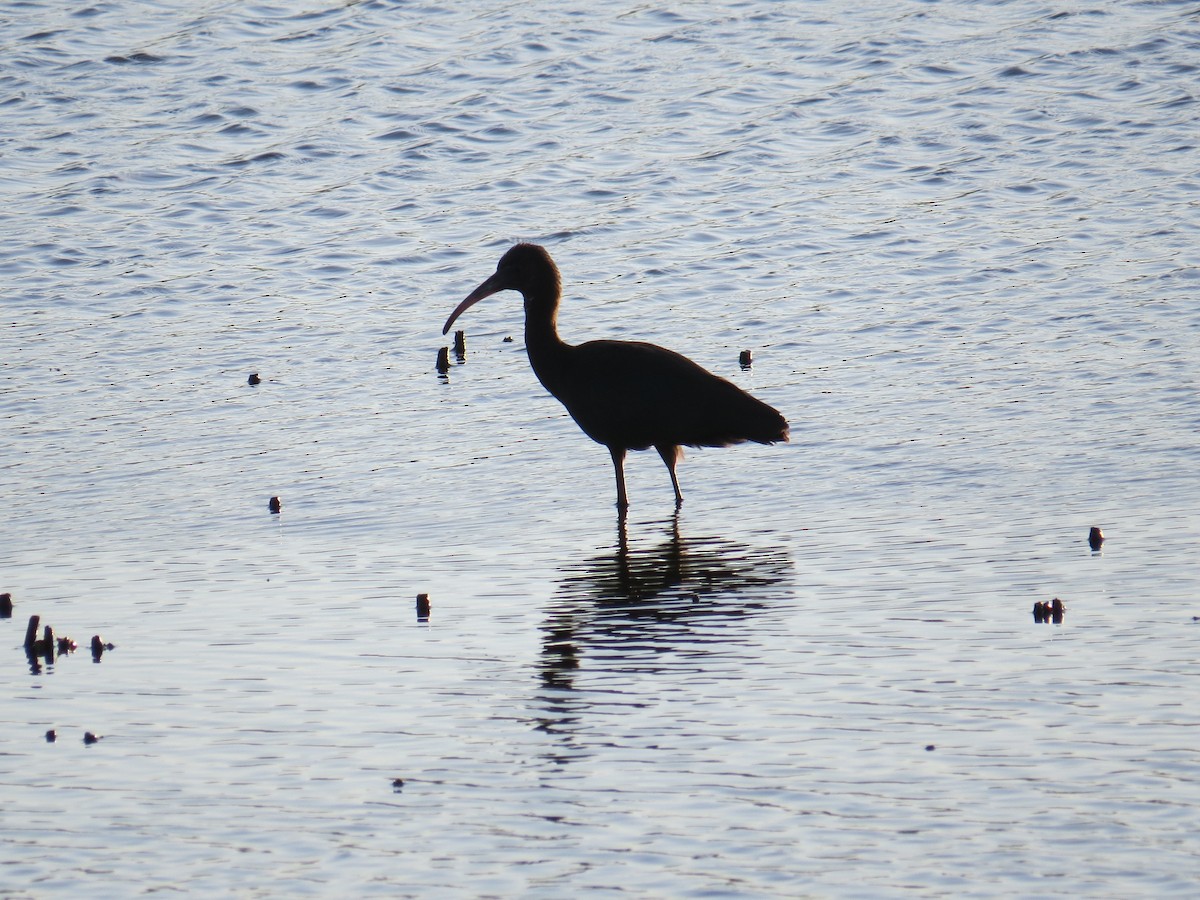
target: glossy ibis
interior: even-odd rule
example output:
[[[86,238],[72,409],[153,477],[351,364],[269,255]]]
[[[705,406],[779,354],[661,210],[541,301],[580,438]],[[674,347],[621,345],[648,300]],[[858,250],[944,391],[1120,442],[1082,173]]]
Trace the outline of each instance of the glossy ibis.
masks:
[[[562,403],[585,434],[609,448],[615,470],[618,508],[623,511],[628,505],[623,468],[626,451],[655,447],[669,470],[677,505],[683,502],[675,470],[682,446],[725,446],[749,440],[764,444],[789,441],[789,425],[778,411],[677,353],[649,343],[601,340],[570,346],[559,338],[556,322],[562,285],[558,268],[544,247],[522,242],[509,249],[500,260],[495,273],[468,295],[450,315],[442,331],[445,335],[464,311],[485,297],[507,289],[522,293],[525,307],[525,337],[529,361],[541,384]]]

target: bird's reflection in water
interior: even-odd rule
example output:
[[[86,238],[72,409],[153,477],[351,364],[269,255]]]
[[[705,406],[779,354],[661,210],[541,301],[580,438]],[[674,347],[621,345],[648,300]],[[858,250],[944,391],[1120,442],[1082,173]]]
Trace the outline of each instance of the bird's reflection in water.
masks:
[[[703,654],[707,647],[741,642],[748,617],[767,609],[779,594],[777,586],[791,578],[792,564],[786,551],[778,547],[758,548],[720,537],[681,537],[678,512],[667,524],[665,538],[651,544],[631,547],[624,517],[619,520],[616,546],[592,558],[563,566],[564,577],[544,623],[540,671],[545,687],[570,690],[581,667],[647,672],[678,664],[678,654]]]

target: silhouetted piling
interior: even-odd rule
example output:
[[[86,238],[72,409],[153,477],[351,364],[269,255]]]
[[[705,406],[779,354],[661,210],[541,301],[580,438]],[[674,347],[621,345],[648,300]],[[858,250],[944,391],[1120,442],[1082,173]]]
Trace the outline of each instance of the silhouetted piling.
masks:
[[[441,374],[446,374],[450,367],[448,350],[445,346],[439,349],[437,356],[436,369]]]
[[[1050,605],[1051,620],[1055,624],[1061,624],[1063,620],[1065,610],[1065,606],[1059,598],[1054,597]]]
[[[427,593],[419,593],[416,598],[416,612],[418,621],[426,621],[430,618],[431,606],[429,596]]]
[[[749,369],[752,365],[752,352],[749,350],[742,350],[739,356],[739,364],[742,369]]]
[[[1099,551],[1104,543],[1105,538],[1101,529],[1094,525],[1090,530],[1088,538],[1088,543],[1092,551]]]
[[[101,738],[89,731],[84,734],[83,741],[86,745],[90,745],[98,742]]]
[[[45,732],[45,739],[47,743],[54,743],[57,738],[56,732],[54,729],[50,729]]]
[[[457,360],[461,363],[465,360],[466,351],[465,338],[465,331],[459,330],[454,333],[454,349]]]
[[[281,502],[279,497],[275,496],[270,498],[268,506],[270,513],[275,514],[279,514],[281,511]]]
[[[13,604],[10,592],[0,593],[0,618],[11,618],[13,611]]]
[[[24,644],[24,648],[28,651],[32,651],[35,642],[40,621],[40,616],[36,615],[31,615],[28,624]]]
[[[251,373],[248,378],[248,385],[254,386],[260,384],[261,379],[258,373]]]
[[[94,663],[99,661],[107,648],[99,635],[94,635],[91,641],[90,647]]]

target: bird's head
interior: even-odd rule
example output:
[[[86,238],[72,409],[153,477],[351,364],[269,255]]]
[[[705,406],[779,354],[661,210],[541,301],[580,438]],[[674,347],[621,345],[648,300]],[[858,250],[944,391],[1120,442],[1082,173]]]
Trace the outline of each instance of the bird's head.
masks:
[[[486,297],[504,290],[516,290],[524,296],[527,303],[534,298],[543,299],[556,306],[561,289],[561,279],[556,265],[546,250],[537,244],[519,243],[510,248],[499,261],[496,272],[469,294],[450,315],[443,328],[443,334],[447,334],[455,321],[465,310]]]

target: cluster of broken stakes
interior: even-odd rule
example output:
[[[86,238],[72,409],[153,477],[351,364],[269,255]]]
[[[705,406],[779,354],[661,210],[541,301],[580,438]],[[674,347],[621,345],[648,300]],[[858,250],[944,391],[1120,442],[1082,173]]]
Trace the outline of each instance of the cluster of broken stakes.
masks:
[[[1033,609],[1033,616],[1035,623],[1048,623],[1061,624],[1065,613],[1065,606],[1059,598],[1055,597],[1051,602],[1040,601],[1035,603]]]
[[[454,350],[458,364],[465,362],[466,355],[465,332],[459,329],[454,335]],[[450,371],[449,348],[443,347],[437,352],[436,369],[439,374],[444,376]],[[511,337],[506,337],[505,342],[512,342]]]
[[[56,636],[51,625],[41,626],[40,616],[35,614],[29,617],[23,646],[33,674],[40,674],[43,664],[52,666],[58,657],[69,655],[77,649],[78,645],[72,638],[64,636]],[[103,641],[99,635],[93,635],[90,645],[93,661],[98,663],[105,652],[114,649],[114,645]],[[11,618],[13,610],[13,603],[11,593],[0,594],[0,618]]]

